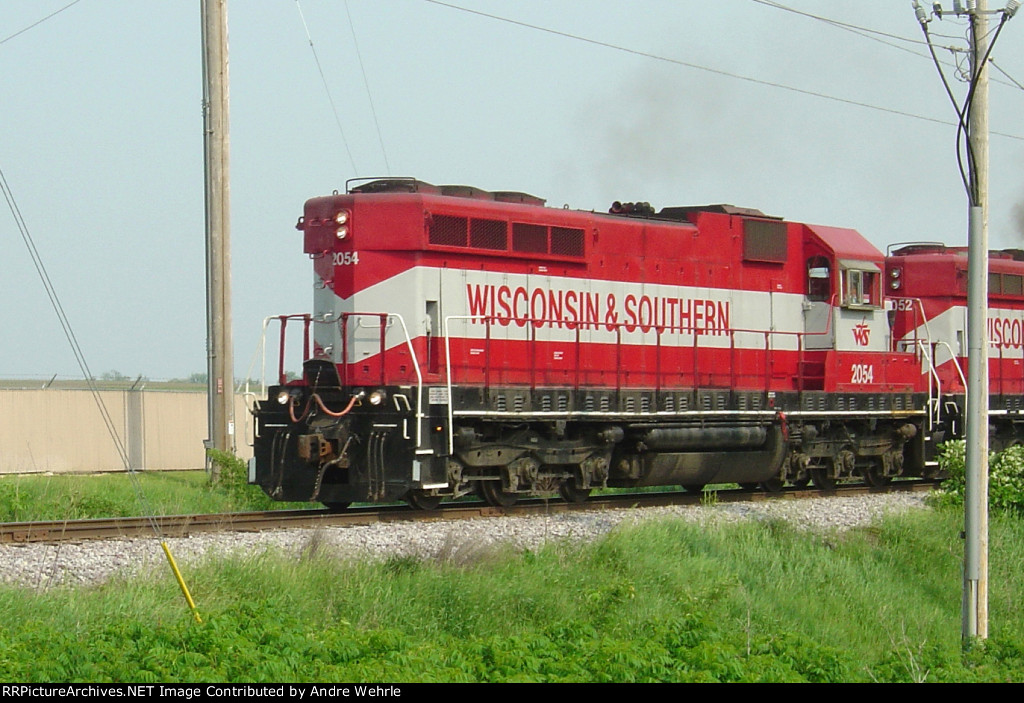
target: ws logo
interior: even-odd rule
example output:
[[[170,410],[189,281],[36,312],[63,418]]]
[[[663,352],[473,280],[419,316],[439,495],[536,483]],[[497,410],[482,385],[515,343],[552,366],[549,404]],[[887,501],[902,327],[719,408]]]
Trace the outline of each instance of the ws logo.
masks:
[[[870,329],[866,322],[862,320],[863,321],[854,326],[852,332],[854,340],[857,345],[867,347],[869,344]]]

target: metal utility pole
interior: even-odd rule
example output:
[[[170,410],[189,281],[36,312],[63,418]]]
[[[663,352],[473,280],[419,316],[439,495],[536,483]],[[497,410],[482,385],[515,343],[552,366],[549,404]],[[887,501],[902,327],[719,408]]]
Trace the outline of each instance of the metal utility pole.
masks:
[[[988,638],[988,482],[989,388],[987,311],[988,303],[988,186],[989,164],[988,79],[986,62],[988,50],[987,0],[978,0],[974,9],[968,4],[971,27],[971,71],[973,94],[968,99],[968,150],[970,170],[970,197],[968,243],[968,366],[965,513],[965,553],[962,614],[962,638],[966,641]]]
[[[968,647],[972,640],[988,638],[988,600],[989,362],[988,317],[988,244],[989,106],[987,61],[1005,23],[1015,15],[1021,6],[1021,0],[1008,0],[1004,9],[989,11],[986,0],[953,0],[953,15],[967,17],[970,23],[971,80],[964,106],[960,106],[953,95],[934,51],[927,25],[931,21],[918,0],[912,2],[933,59],[958,115],[958,160],[962,165],[959,135],[966,131],[967,143],[966,153],[967,171],[960,169],[969,199],[967,320],[968,346],[968,368],[966,408],[965,507],[965,541],[962,610],[962,639]],[[989,14],[1001,17],[990,42],[988,36]],[[932,12],[940,20],[947,12],[935,1]]]
[[[206,233],[207,335],[208,372],[208,432],[207,447],[230,452],[234,451],[234,406],[233,357],[230,304],[229,117],[227,0],[201,0],[204,86],[203,101]]]

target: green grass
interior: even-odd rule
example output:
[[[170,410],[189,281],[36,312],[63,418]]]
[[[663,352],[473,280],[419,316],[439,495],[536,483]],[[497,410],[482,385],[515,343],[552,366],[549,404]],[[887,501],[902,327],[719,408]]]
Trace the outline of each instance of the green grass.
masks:
[[[1024,522],[1013,516],[993,516],[991,527],[991,639],[963,655],[960,644],[961,516],[952,510],[888,518],[867,529],[825,535],[802,533],[781,522],[702,526],[667,519],[618,530],[594,545],[558,544],[526,553],[453,541],[434,559],[393,558],[379,563],[346,562],[330,552],[316,531],[298,558],[268,552],[243,554],[184,569],[204,622],[194,623],[167,569],[93,588],[39,592],[0,588],[0,679],[7,681],[374,681],[1024,681]]]
[[[0,475],[0,522],[77,519],[140,515],[201,514],[236,511],[323,507],[320,503],[283,503],[271,500],[257,487],[247,485],[247,468],[244,462],[228,454],[214,453],[221,461],[223,480],[217,485],[212,485],[205,471],[141,471],[134,474],[135,479],[124,472],[89,475],[44,475],[40,474]],[[679,487],[652,487],[645,489],[612,489],[596,491],[595,495],[628,492],[659,492]],[[714,492],[709,488],[706,500],[713,500]],[[734,488],[731,484],[718,488]]]
[[[205,471],[145,472],[134,473],[135,480],[125,473],[90,475],[0,475],[0,522],[39,521],[124,516],[192,514],[302,507],[323,507],[317,503],[278,503],[267,498],[260,489],[244,484],[244,476],[231,475],[226,481],[214,486]]]

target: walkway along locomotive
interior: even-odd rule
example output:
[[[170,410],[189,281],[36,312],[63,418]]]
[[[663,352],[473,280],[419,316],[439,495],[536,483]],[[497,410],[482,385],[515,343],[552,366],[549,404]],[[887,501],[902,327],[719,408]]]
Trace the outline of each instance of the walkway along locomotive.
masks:
[[[254,403],[254,457],[249,478],[278,500],[318,501],[337,508],[355,501],[405,500],[423,509],[474,491],[494,505],[509,506],[520,496],[559,494],[580,502],[596,487],[670,485],[698,489],[709,483],[734,482],[777,490],[787,482],[828,488],[853,477],[879,486],[898,476],[934,476],[934,445],[963,433],[966,296],[966,251],[930,244],[906,245],[886,256],[854,230],[790,222],[728,205],[655,209],[644,203],[615,203],[608,213],[549,208],[534,196],[393,178],[350,182],[345,192],[309,200],[297,225],[314,268],[314,313],[269,318],[280,339],[279,381]],[[1021,352],[1024,323],[1024,256],[1010,250],[991,258],[993,446],[1017,442],[1024,377]],[[301,334],[305,352],[301,379],[287,381],[284,361],[287,334]]]

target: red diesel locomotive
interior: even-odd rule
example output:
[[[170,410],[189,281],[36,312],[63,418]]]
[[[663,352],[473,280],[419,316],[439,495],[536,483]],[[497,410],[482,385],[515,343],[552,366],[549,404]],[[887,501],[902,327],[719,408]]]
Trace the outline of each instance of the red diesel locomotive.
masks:
[[[345,193],[309,200],[297,225],[314,268],[314,313],[270,318],[280,325],[279,379],[253,406],[255,436],[251,480],[275,498],[344,506],[354,501],[404,500],[430,510],[442,501],[475,491],[491,504],[507,507],[520,496],[558,494],[580,502],[596,487],[735,483],[777,490],[787,482],[828,487],[855,477],[879,486],[898,476],[933,476],[935,443],[961,434],[964,402],[966,258],[965,251],[932,244],[907,245],[886,256],[854,230],[788,222],[753,210],[727,206],[651,208],[647,203],[615,203],[607,213],[550,208],[531,195],[392,178],[351,182]],[[996,443],[1016,442],[1024,373],[1021,363],[1024,265],[1018,252],[1001,252],[991,261],[993,434]],[[298,331],[306,349],[301,380],[285,379],[285,337]]]

